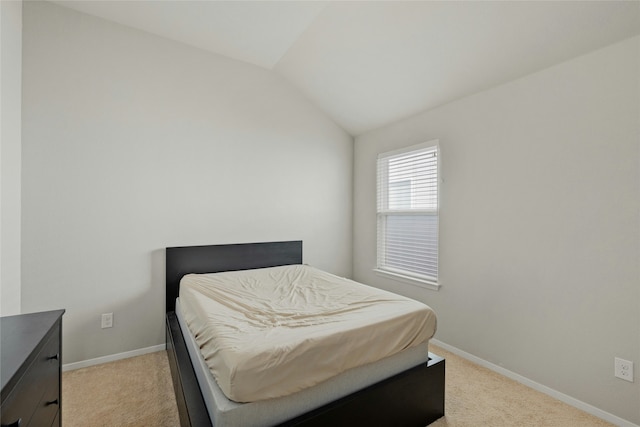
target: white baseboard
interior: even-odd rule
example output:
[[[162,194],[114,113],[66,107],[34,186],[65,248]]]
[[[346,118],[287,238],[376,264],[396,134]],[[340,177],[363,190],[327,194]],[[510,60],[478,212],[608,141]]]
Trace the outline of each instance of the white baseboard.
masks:
[[[137,356],[159,351],[166,350],[166,345],[164,344],[154,346],[121,353],[86,360],[62,365],[62,371],[68,371],[106,363]]]
[[[570,405],[574,407],[620,427],[640,427],[638,425],[595,407],[551,388],[538,383],[527,378],[457,348],[433,338],[430,342],[454,354],[490,370],[516,381],[533,389]]]

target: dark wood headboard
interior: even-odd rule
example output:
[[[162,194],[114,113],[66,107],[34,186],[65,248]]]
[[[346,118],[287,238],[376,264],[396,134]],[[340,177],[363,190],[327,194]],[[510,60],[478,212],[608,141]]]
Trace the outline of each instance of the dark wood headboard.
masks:
[[[302,241],[285,241],[281,242],[270,242],[180,247],[166,247],[166,312],[175,311],[175,300],[179,294],[180,279],[186,274],[193,273],[211,273],[271,267],[296,264],[302,264]]]

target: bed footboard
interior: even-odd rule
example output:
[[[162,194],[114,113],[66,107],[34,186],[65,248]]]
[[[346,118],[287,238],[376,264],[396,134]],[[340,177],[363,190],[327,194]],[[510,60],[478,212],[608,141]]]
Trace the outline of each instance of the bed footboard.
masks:
[[[445,359],[430,353],[430,361],[426,364],[415,367],[366,388],[280,425],[280,427],[290,427],[359,426],[363,425],[397,427],[423,427],[444,416],[444,399]]]

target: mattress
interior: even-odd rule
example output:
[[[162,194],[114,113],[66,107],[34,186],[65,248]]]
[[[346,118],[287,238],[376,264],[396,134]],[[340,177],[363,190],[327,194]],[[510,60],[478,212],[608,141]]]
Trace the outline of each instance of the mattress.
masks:
[[[212,423],[215,427],[267,427],[276,425],[346,396],[406,370],[428,362],[428,342],[412,347],[380,361],[349,370],[326,381],[297,393],[283,397],[247,403],[240,403],[229,400],[222,391],[213,377],[190,330],[186,325],[179,297],[175,305],[177,317],[205,404]]]
[[[211,274],[194,274],[183,276],[180,287],[180,299],[184,318],[212,375],[220,388],[229,399],[238,402],[253,402],[286,396],[317,385],[347,370],[372,363],[428,341],[435,334],[436,316],[428,306],[410,299],[338,277],[306,265],[278,267]]]

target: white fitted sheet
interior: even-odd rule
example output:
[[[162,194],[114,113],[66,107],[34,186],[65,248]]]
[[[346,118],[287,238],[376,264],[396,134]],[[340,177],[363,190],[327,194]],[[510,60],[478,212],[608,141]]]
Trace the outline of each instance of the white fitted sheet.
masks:
[[[184,318],[198,345],[205,361],[220,388],[229,399],[239,402],[252,402],[286,396],[316,385],[350,369],[377,361],[428,341],[435,334],[436,316],[428,306],[407,298],[341,278],[305,265],[289,266],[221,273],[187,275],[181,280],[180,297]]]
[[[176,301],[176,313],[209,416],[215,427],[267,427],[276,425],[346,396],[406,370],[428,362],[428,343],[423,343],[377,362],[351,369],[317,385],[287,396],[254,402],[240,403],[229,400],[221,390],[208,367],[190,330],[186,325],[179,297]]]

